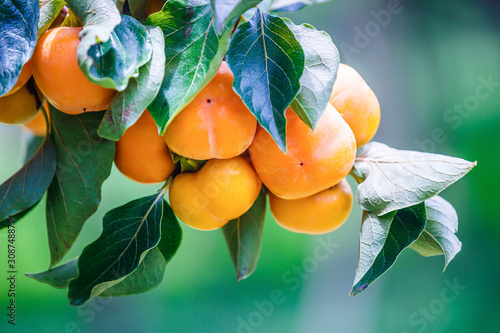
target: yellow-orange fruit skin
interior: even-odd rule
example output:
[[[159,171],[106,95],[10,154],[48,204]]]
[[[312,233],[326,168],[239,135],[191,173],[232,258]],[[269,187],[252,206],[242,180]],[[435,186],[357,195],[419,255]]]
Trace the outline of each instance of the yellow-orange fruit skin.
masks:
[[[10,124],[22,124],[27,122],[34,118],[38,112],[37,108],[35,95],[30,92],[26,85],[24,85],[15,93],[8,96],[4,96],[0,98],[0,122]]]
[[[351,128],[355,136],[358,148],[369,142],[373,138],[377,131],[380,123],[381,114],[379,102],[375,94],[357,71],[348,65],[340,64],[330,100],[330,102],[343,116],[345,120]]]
[[[246,107],[239,96],[232,90],[233,75],[224,61],[215,76],[185,108],[175,117],[167,128],[164,137],[167,144],[171,150],[182,156],[194,159],[205,160],[214,158],[225,159],[240,155],[246,150],[253,140],[257,126],[257,120]]]
[[[356,155],[356,145],[354,136],[351,130],[340,114],[329,104],[328,104],[314,131],[307,126],[291,109],[286,110],[287,126],[287,155],[282,152],[267,131],[259,126],[254,141],[249,149],[252,162],[258,174],[268,189],[277,196],[286,199],[296,199],[306,197],[326,189],[336,184],[346,177],[351,169]]]
[[[79,42],[79,34],[82,29],[81,27],[60,27],[49,30],[42,36],[38,42],[31,60],[33,76],[39,88],[50,103],[58,109],[66,113],[73,114],[79,114],[88,111],[101,111],[107,109],[116,93],[115,90],[104,88],[88,80],[79,67],[77,57],[77,49]]]
[[[22,125],[23,128],[31,132],[33,135],[38,136],[45,136],[47,131],[47,127],[44,115],[41,111],[39,111],[34,118],[30,121]]]
[[[3,97],[9,96],[18,91],[24,86],[31,77],[32,73],[31,64],[29,60],[22,68],[20,74],[16,83],[11,90],[2,96]]]
[[[116,149],[114,161],[118,169],[127,177],[137,182],[149,184],[162,182],[166,181],[173,172],[175,167],[169,152],[168,148],[163,139],[158,133],[156,125],[152,117],[146,110],[137,121],[134,125],[127,129],[121,139],[116,142]]]
[[[184,173],[177,176],[170,187],[169,198],[173,210],[182,221],[193,228],[201,230],[214,230],[221,227],[231,220],[240,217],[249,209],[258,197],[262,184],[260,180],[250,164],[240,156],[235,158],[219,160],[215,159],[208,161],[197,173]]]
[[[282,199],[270,193],[270,208],[274,218],[281,227],[294,232],[315,235],[327,233],[339,228],[348,218],[352,209],[353,201],[353,196],[351,188],[345,179],[333,187],[308,197],[291,200]]]

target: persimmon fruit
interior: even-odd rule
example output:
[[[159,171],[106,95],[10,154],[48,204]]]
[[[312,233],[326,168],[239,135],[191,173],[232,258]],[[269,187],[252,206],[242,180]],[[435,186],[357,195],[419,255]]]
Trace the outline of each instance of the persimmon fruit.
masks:
[[[373,138],[377,131],[380,123],[381,114],[379,102],[375,94],[357,71],[348,65],[340,64],[338,71],[336,80],[333,87],[330,103],[342,114],[345,120],[351,128],[356,139],[356,143],[358,148],[366,144]]]
[[[289,108],[286,112],[287,126],[287,154],[283,153],[267,131],[259,126],[254,140],[249,149],[251,159],[256,171],[268,189],[275,195],[284,199],[294,199],[303,198],[319,192],[337,184],[348,175],[353,165],[356,154],[356,142],[352,131],[342,117],[332,106],[328,104],[314,131],[309,127]]]
[[[293,232],[316,235],[330,232],[340,227],[348,218],[352,209],[353,203],[353,196],[352,191],[346,179],[343,179],[339,184],[313,195],[303,198],[290,200],[279,198],[270,192],[270,209],[277,223],[282,227]]]
[[[8,124],[22,124],[27,122],[34,118],[38,111],[36,99],[35,95],[28,89],[27,85],[24,85],[16,92],[10,95],[1,97],[0,100],[0,122]]]
[[[114,89],[108,89],[91,82],[80,69],[77,58],[77,48],[79,44],[79,34],[83,28],[80,27],[59,27],[46,31],[39,40],[33,54],[31,61],[33,76],[39,89],[51,104],[61,111],[70,114],[79,114],[88,111],[101,111],[107,109],[116,93]]]
[[[230,159],[211,159],[198,171],[194,173],[183,173],[175,177],[169,191],[169,200],[174,213],[186,224],[196,229],[203,230],[213,230],[221,227],[231,220],[240,217],[250,208],[257,198],[261,189],[262,183],[251,165],[243,158],[238,156]]]
[[[234,157],[243,153],[250,145],[254,137],[257,126],[257,120],[246,107],[241,99],[232,89],[233,75],[225,61],[221,65],[214,77],[179,114],[175,117],[167,128],[164,137],[167,144],[171,150],[180,155],[189,158],[200,160],[215,158],[221,159]]]
[[[149,184],[162,182],[166,181],[173,172],[175,167],[168,148],[163,139],[158,133],[157,127],[154,120],[146,109],[135,124],[128,128],[120,139],[116,143],[116,150],[114,160],[116,167],[127,177],[137,182]]]

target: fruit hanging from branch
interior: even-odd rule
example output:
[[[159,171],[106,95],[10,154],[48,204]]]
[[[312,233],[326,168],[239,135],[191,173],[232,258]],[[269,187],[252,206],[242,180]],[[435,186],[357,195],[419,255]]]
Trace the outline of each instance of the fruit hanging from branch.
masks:
[[[363,210],[360,235],[360,251],[351,294],[358,295],[392,266],[400,252],[409,247],[425,256],[444,255],[446,267],[460,250],[456,223],[454,207],[437,195],[469,172],[477,164],[444,155],[398,150],[372,140],[379,126],[381,112],[377,96],[356,70],[339,62],[339,53],[329,35],[307,24],[297,25],[277,15],[278,11],[300,9],[305,3],[296,0],[274,1],[167,0],[155,1],[68,0],[36,1],[4,0],[0,5],[0,17],[13,31],[0,30],[0,92],[0,122],[22,125],[34,135],[26,164],[0,187],[0,230],[21,221],[39,203],[45,204],[50,255],[49,270],[27,276],[59,288],[67,288],[71,305],[79,306],[96,297],[113,297],[147,292],[160,284],[168,264],[181,244],[182,232],[179,221],[201,232],[222,229],[238,281],[249,277],[257,268],[267,207],[278,224],[288,231],[315,235],[333,232],[348,220],[353,204],[353,193],[346,177],[352,176],[356,183],[355,201]],[[103,233],[83,250],[80,256],[63,262],[87,220],[97,212],[101,199],[101,187],[109,176],[113,164],[132,181],[160,185],[157,192],[116,207],[103,216]]]

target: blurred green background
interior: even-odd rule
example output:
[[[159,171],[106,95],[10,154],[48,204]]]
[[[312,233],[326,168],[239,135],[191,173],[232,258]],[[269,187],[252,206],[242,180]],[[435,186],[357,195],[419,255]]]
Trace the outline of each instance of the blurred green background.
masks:
[[[498,220],[500,129],[500,4],[496,1],[351,1],[331,1],[288,15],[295,23],[307,22],[329,33],[341,51],[341,60],[357,69],[377,94],[382,108],[382,123],[375,139],[397,148],[430,151],[478,161],[478,166],[464,179],[441,194],[456,207],[459,217],[459,237],[463,243],[463,249],[443,274],[443,257],[424,258],[409,249],[403,252],[393,268],[356,298],[348,295],[354,277],[357,255],[361,210],[355,206],[352,215],[343,227],[332,234],[316,237],[294,234],[279,228],[270,217],[266,222],[259,268],[252,277],[237,284],[221,231],[201,232],[184,227],[184,241],[177,255],[169,265],[162,286],[143,295],[111,299],[96,299],[81,308],[70,307],[64,292],[18,275],[17,332],[400,332],[469,332],[500,331],[498,320],[500,292],[496,285],[500,277],[500,224]],[[48,268],[49,256],[43,204],[17,225],[17,260],[19,272],[38,272]],[[154,192],[157,187],[133,184],[115,169],[103,189],[103,202],[96,215],[87,222],[82,233],[67,259],[77,256],[86,244],[97,238],[101,230],[101,219],[105,212],[128,201]],[[4,181],[20,167],[23,150],[23,133],[19,128],[1,125],[0,130],[0,182]],[[10,331],[6,324],[6,279],[0,279],[1,333]],[[6,231],[0,231],[1,253],[0,268],[4,273],[6,262]],[[315,261],[314,250],[329,243],[330,253],[325,261]],[[491,95],[479,99],[474,96],[484,80],[496,82],[482,89]],[[436,131],[444,133],[445,139],[433,140]],[[271,307],[270,302],[278,292],[281,296]],[[305,264],[309,272],[296,270]]]

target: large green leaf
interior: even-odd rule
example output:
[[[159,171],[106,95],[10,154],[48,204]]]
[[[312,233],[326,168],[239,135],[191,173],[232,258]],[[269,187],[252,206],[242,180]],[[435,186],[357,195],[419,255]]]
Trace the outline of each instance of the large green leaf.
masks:
[[[395,262],[400,253],[420,236],[424,229],[426,224],[426,216],[425,203],[420,204],[381,216],[365,211],[363,214],[363,219],[360,234],[360,246],[354,284],[350,295],[356,295],[364,290],[372,283],[389,269]]]
[[[159,93],[148,109],[150,113],[155,120],[159,128],[160,134],[164,133],[168,125],[173,119],[196,95],[213,77],[220,66],[229,44],[230,32],[229,30],[221,36],[216,33],[214,15],[210,5],[210,0],[168,0],[160,12],[150,15],[147,20],[147,24],[158,26],[162,29],[165,37],[165,47],[166,61],[164,78]]]
[[[371,142],[363,147],[356,158],[352,173],[355,178],[360,182],[356,195],[356,200],[364,210],[380,215],[420,203],[434,196],[464,176],[475,167],[476,163],[457,158],[442,155],[394,149],[377,142]]]
[[[78,277],[69,283],[68,295],[71,305],[80,306],[92,298],[98,296],[106,290],[119,283],[137,269],[149,251],[157,245],[160,239],[160,230],[163,213],[163,192],[154,195],[134,200],[110,211],[103,217],[103,232],[97,240],[86,246],[78,260]]]
[[[228,64],[234,75],[234,89],[257,119],[261,125],[270,133],[282,151],[286,153],[286,124],[285,111],[300,90],[300,81],[304,68],[305,62],[304,53],[293,33],[282,18],[272,16],[258,9],[251,20],[241,25],[236,31],[231,42],[227,57]]]
[[[264,222],[266,210],[266,194],[263,188],[254,204],[245,214],[238,218],[227,223],[222,229],[236,273],[237,281],[245,279],[251,275],[256,269],[260,253]]]
[[[27,213],[39,202],[53,180],[56,169],[57,160],[56,149],[52,139],[49,135],[42,145],[26,164],[15,174],[0,186],[0,229],[7,227],[9,220],[17,221]]]
[[[100,136],[107,139],[115,141],[119,140],[127,128],[133,125],[156,96],[160,88],[164,73],[165,59],[163,34],[160,28],[146,27],[152,44],[153,53],[149,62],[140,68],[139,77],[131,79],[126,89],[116,95],[105,115],[98,131]]]
[[[263,0],[211,0],[212,7],[214,12],[215,12],[216,26],[218,32],[221,33],[226,25],[236,18],[237,18],[251,8],[259,4]]]
[[[305,67],[304,72],[300,80],[300,88],[299,92],[291,105],[294,112],[310,127],[314,129],[322,115],[329,101],[336,77],[339,64],[339,54],[337,49],[330,37],[326,32],[317,30],[312,26],[305,24],[299,26],[295,25],[289,20],[284,20],[295,35],[303,50],[305,55]]]
[[[57,17],[64,6],[65,6],[66,2],[65,0],[51,0],[47,1],[43,1],[40,5],[40,18],[38,22],[38,28],[37,37],[40,38],[48,29]]]
[[[161,224],[161,239],[157,246],[152,249],[148,252],[139,266],[135,271],[120,282],[101,293],[98,297],[104,297],[129,295],[143,293],[157,287],[161,282],[163,278],[166,265],[174,255],[180,245],[182,235],[182,231],[176,217],[167,202],[164,202],[163,213]]]
[[[444,255],[445,259],[444,270],[459,251],[460,252],[462,244],[456,235],[458,228],[458,217],[456,212],[451,204],[441,197],[436,196],[425,201],[427,212],[427,223],[424,231],[417,240],[410,247],[419,253],[424,256]]]
[[[101,187],[104,181],[110,174],[113,162],[115,146],[114,142],[102,139],[96,133],[104,112],[89,112],[79,115],[68,115],[57,110],[51,106],[52,135],[57,149],[58,162],[55,176],[48,190],[47,206],[46,213],[48,234],[51,257],[51,267],[57,264],[72,246],[85,222],[97,209],[101,200]]]
[[[127,86],[130,78],[137,78],[139,75],[139,68],[145,64],[150,60],[152,53],[152,48],[151,41],[144,26],[131,16],[123,15],[120,23],[110,35],[110,39],[108,41],[91,46],[88,51],[84,61],[79,57],[81,68],[90,80],[104,87],[111,88],[122,92]],[[86,61],[91,58],[93,61]]]
[[[25,275],[38,281],[49,285],[55,288],[66,289],[70,280],[76,278],[78,274],[77,265],[77,259],[74,259],[66,263],[43,272],[37,273],[26,273]]]
[[[39,12],[38,1],[34,0],[2,0],[0,3],[0,97],[9,92],[16,83],[23,66],[31,57],[37,42],[37,24],[39,17]]]

